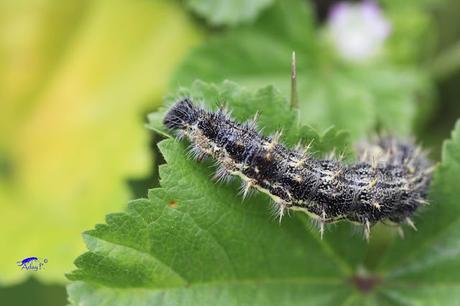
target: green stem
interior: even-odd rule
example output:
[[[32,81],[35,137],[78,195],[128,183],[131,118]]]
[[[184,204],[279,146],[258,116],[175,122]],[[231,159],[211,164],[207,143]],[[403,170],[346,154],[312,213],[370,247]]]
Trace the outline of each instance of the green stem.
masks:
[[[295,53],[293,50],[292,54],[291,71],[291,90],[290,105],[291,109],[298,109],[298,100],[297,83],[297,79],[296,74],[297,76],[296,67],[296,60]]]

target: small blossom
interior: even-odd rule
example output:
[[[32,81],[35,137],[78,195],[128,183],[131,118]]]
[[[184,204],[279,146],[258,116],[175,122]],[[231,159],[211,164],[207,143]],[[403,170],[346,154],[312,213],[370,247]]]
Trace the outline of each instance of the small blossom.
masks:
[[[371,1],[366,1],[359,3],[342,2],[333,7],[328,20],[328,26],[330,35],[338,53],[344,58],[356,62],[365,60],[375,56],[382,47],[391,30],[391,26],[388,20],[382,14],[381,10],[375,2]]]

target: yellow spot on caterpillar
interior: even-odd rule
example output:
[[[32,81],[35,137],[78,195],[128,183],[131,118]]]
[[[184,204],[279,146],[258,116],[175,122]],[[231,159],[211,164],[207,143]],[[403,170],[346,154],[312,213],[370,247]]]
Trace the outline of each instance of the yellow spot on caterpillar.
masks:
[[[381,209],[381,205],[379,203],[375,202],[374,203],[373,201],[372,206],[379,210]]]
[[[333,174],[332,179],[334,179],[339,176],[342,172],[342,170],[338,170],[337,172]]]
[[[369,187],[369,188],[373,188],[377,183],[378,181],[379,180],[375,179],[371,181],[370,180]]]
[[[303,177],[301,175],[297,174],[295,175],[294,175],[293,179],[298,182],[299,182],[299,183],[303,181]]]
[[[264,148],[268,151],[271,152],[276,146],[279,142],[279,140],[282,134],[282,132],[278,131],[279,132],[274,132],[276,133],[272,136],[271,137],[271,141],[264,144]]]
[[[300,158],[302,159],[298,159],[290,160],[292,161],[288,164],[292,167],[297,168],[303,166],[307,159],[305,158]]]
[[[267,151],[272,151],[275,147],[276,143],[272,142],[269,142],[265,144],[264,147]]]

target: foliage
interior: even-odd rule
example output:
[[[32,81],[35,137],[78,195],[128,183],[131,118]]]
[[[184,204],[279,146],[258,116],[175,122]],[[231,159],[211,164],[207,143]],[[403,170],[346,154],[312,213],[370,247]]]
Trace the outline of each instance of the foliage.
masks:
[[[67,275],[73,282],[68,288],[71,303],[76,305],[117,304],[154,305],[295,305],[373,305],[383,303],[399,305],[432,304],[454,305],[460,297],[457,289],[460,284],[458,273],[451,273],[460,267],[458,243],[459,231],[456,185],[460,177],[460,123],[458,123],[451,140],[445,143],[442,162],[437,171],[430,198],[432,205],[415,218],[419,232],[408,232],[404,241],[389,235],[387,242],[366,244],[360,235],[351,235],[351,224],[341,223],[329,230],[324,240],[320,239],[318,231],[309,225],[306,215],[294,212],[279,224],[268,211],[268,198],[259,194],[244,203],[236,192],[236,184],[217,185],[210,178],[212,171],[209,163],[201,164],[186,158],[186,145],[173,139],[167,139],[158,144],[167,164],[160,166],[161,187],[150,190],[148,199],[131,201],[126,212],[107,215],[106,222],[83,234],[89,250],[76,260],[77,270]],[[287,108],[287,103],[278,92],[271,87],[262,88],[254,93],[229,82],[219,86],[197,82],[189,89],[182,89],[178,94],[188,93],[197,98],[201,96],[212,107],[216,103],[206,97],[223,97],[238,119],[245,120],[253,115],[252,109],[269,110],[260,114],[266,134],[284,125],[287,139],[302,138],[315,133],[310,128],[299,128],[292,124],[295,114]],[[368,294],[361,294],[362,281],[376,285]],[[151,115],[150,127],[161,131],[158,119],[162,116]],[[326,135],[317,143],[329,143]]]
[[[225,25],[233,26],[240,23],[247,23],[253,21],[257,17],[260,12],[273,3],[273,0],[254,0],[250,1],[240,0],[187,0],[186,3],[188,7],[199,15],[206,19],[209,24],[214,26]]]
[[[402,31],[397,28],[391,36],[387,48],[381,57],[372,62],[356,65],[341,61],[327,43],[321,30],[317,30],[313,15],[307,1],[295,0],[278,1],[263,13],[254,24],[239,26],[206,40],[201,46],[192,51],[178,69],[171,83],[172,88],[189,85],[197,78],[205,81],[218,82],[229,79],[254,89],[270,84],[275,85],[287,97],[290,87],[290,68],[291,52],[295,51],[297,55],[297,74],[300,103],[300,117],[303,122],[321,129],[334,125],[349,132],[354,139],[361,138],[377,127],[403,134],[410,134],[413,130],[415,118],[419,115],[425,115],[431,104],[432,86],[425,71],[421,71],[415,64],[419,47],[413,43],[407,48],[407,41],[420,40],[429,28],[425,19],[418,17],[419,22],[408,24],[397,14],[399,6],[394,2],[388,5],[391,21],[400,23]],[[409,16],[425,16],[416,9]]]

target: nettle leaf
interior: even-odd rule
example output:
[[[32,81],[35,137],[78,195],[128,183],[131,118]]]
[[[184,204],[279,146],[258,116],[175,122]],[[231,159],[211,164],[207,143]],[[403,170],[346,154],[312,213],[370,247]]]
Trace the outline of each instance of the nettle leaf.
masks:
[[[5,284],[19,281],[32,276],[47,282],[66,282],[63,272],[72,268],[72,260],[85,249],[79,234],[109,212],[120,210],[132,195],[126,182],[128,178],[137,178],[149,175],[150,161],[148,136],[141,127],[142,113],[159,105],[169,76],[186,50],[199,39],[198,31],[179,4],[168,1],[63,1],[42,0],[29,3],[21,1],[0,1],[0,53],[3,59],[0,71],[0,205],[0,250],[0,282]],[[14,263],[31,256],[49,259],[45,273],[19,271]],[[169,32],[161,31],[160,27],[167,27]],[[11,35],[19,31],[22,35]]]
[[[378,127],[408,135],[412,130],[417,111],[426,103],[430,92],[425,74],[412,66],[395,66],[389,58],[372,64],[356,65],[341,63],[324,44],[319,31],[315,28],[314,19],[308,1],[294,0],[280,0],[262,14],[255,24],[248,26],[241,26],[207,40],[203,45],[192,51],[177,71],[171,85],[175,87],[180,85],[187,86],[197,78],[213,82],[220,82],[226,79],[231,79],[252,89],[271,84],[275,85],[287,98],[290,88],[290,63],[292,51],[296,51],[297,57],[298,87],[300,102],[300,117],[303,123],[322,129],[335,125],[339,128],[348,130],[353,138],[359,138]]]
[[[253,21],[261,11],[270,6],[273,2],[273,0],[257,0],[253,1],[237,0],[187,0],[186,3],[190,9],[202,17],[205,18],[208,23],[215,26],[226,25],[233,26],[240,23],[244,23]]]
[[[126,212],[107,215],[106,224],[101,224],[83,235],[89,250],[74,261],[78,269],[67,275],[73,282],[68,288],[70,302],[75,305],[123,304],[146,305],[415,305],[455,305],[460,297],[457,292],[460,285],[459,273],[452,273],[460,268],[458,240],[460,229],[457,187],[460,173],[460,120],[453,134],[453,139],[445,142],[442,162],[437,168],[430,196],[431,205],[414,218],[418,228],[418,232],[407,230],[405,239],[397,238],[395,228],[382,225],[373,230],[370,244],[366,244],[362,236],[352,234],[353,225],[343,222],[330,227],[322,241],[304,213],[293,213],[278,223],[268,209],[268,198],[259,193],[244,202],[237,193],[238,183],[217,184],[210,178],[213,173],[212,161],[199,163],[187,157],[187,144],[171,138],[162,141],[159,146],[167,164],[160,166],[161,187],[150,190],[148,198],[131,201]],[[324,148],[341,138],[327,132],[321,137],[307,127],[293,128],[290,120],[295,120],[295,115],[287,106],[286,100],[271,86],[252,92],[228,81],[219,86],[198,81],[189,89],[183,89],[168,99],[166,105],[184,93],[200,99],[211,108],[216,106],[215,100],[225,97],[225,102],[240,121],[252,117],[252,109],[267,110],[268,118],[262,111],[261,118],[270,132],[285,124],[286,137],[319,138]],[[150,116],[150,127],[167,133],[159,125],[157,116]],[[248,104],[248,110],[243,107],[243,100]],[[317,145],[314,149],[321,151],[323,147]],[[269,108],[283,113],[268,112]]]
[[[431,205],[421,212],[417,220],[418,232],[408,232],[404,240],[396,240],[384,255],[377,266],[377,270],[385,274],[389,286],[382,289],[381,294],[384,295],[394,303],[405,305],[457,305],[460,298],[460,244],[460,211],[458,185],[460,178],[460,121],[458,121],[452,135],[452,139],[444,143],[442,155],[442,161],[435,174],[430,196]]]
[[[237,193],[237,184],[216,184],[211,178],[213,171],[211,162],[200,164],[187,157],[187,145],[174,139],[167,139],[158,144],[167,163],[160,167],[161,188],[150,190],[148,199],[142,199],[131,202],[126,212],[108,215],[105,223],[83,234],[89,251],[74,261],[78,269],[67,276],[74,281],[68,288],[71,303],[80,305],[107,304],[164,305],[179,304],[196,305],[337,305],[354,292],[350,277],[362,260],[366,244],[360,235],[353,235],[349,224],[341,223],[331,228],[325,239],[321,240],[317,229],[313,228],[303,213],[293,213],[279,223],[270,211],[268,197],[258,194],[245,201]],[[193,96],[206,98],[205,103],[212,107],[218,97],[223,97],[237,119],[243,120],[253,116],[252,109],[262,110],[260,118],[268,132],[284,125],[288,127],[285,131],[286,137],[294,137],[300,130],[290,128],[296,114],[288,109],[287,101],[271,86],[252,93],[228,81],[219,86],[196,81],[187,92]],[[327,148],[331,131],[321,137],[315,135]],[[302,128],[306,136],[315,134],[307,128]],[[150,126],[159,129],[154,116]]]

